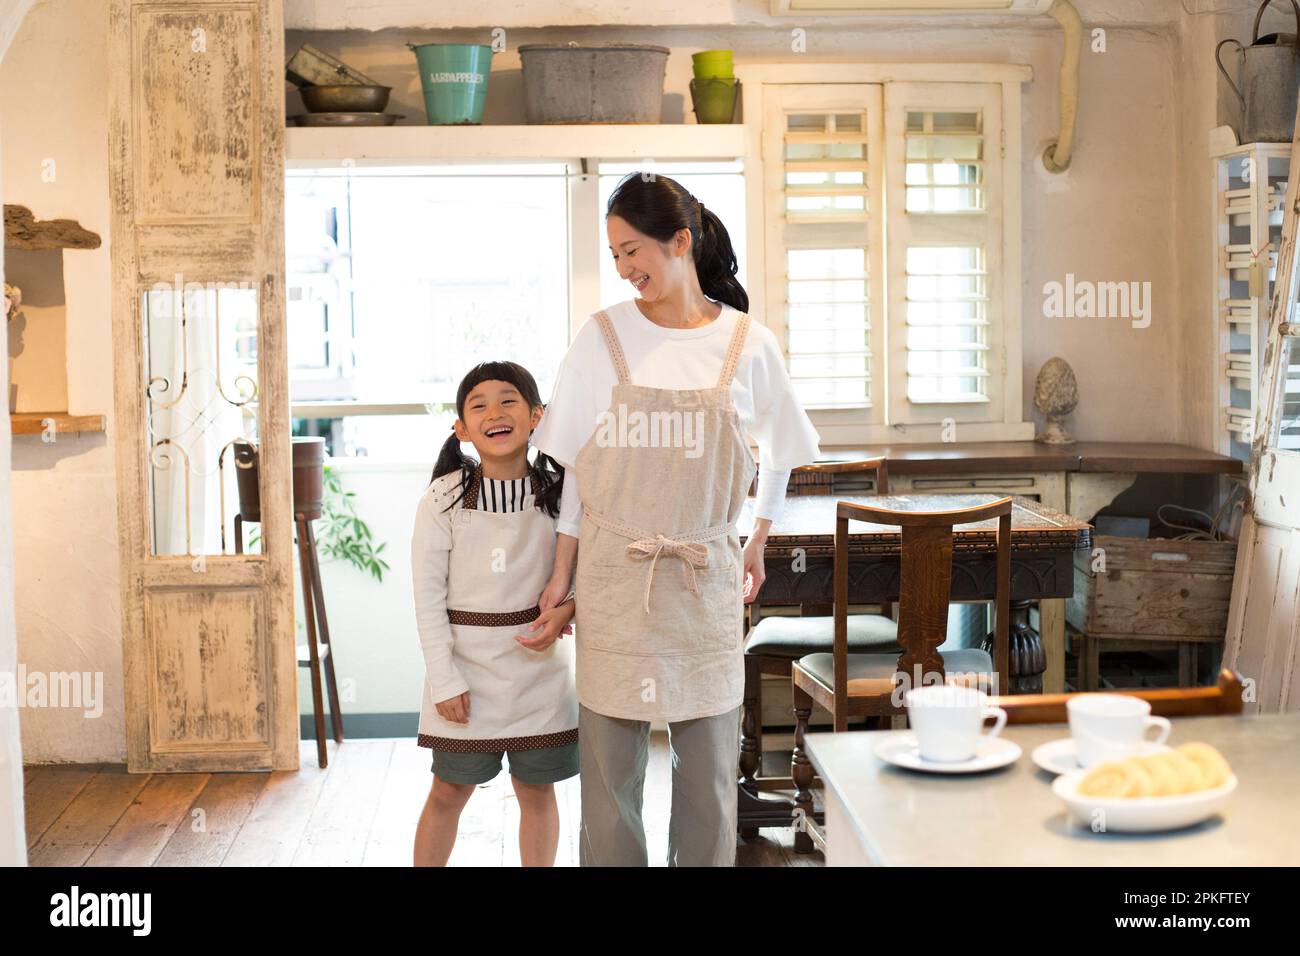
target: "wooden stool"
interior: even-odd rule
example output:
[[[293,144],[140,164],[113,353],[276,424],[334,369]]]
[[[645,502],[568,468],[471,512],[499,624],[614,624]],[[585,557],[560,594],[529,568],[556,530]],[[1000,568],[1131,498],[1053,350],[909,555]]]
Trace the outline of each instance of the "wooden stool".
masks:
[[[295,512],[294,519],[303,592],[303,604],[306,621],[307,643],[296,645],[297,666],[310,668],[312,687],[313,711],[319,765],[323,770],[328,764],[325,736],[326,732],[322,693],[322,668],[327,689],[334,740],[339,744],[344,743],[344,731],[322,584],[320,579],[318,555],[312,520],[320,516],[318,512]],[[243,516],[238,514],[234,517],[234,533],[236,554],[243,553]]]

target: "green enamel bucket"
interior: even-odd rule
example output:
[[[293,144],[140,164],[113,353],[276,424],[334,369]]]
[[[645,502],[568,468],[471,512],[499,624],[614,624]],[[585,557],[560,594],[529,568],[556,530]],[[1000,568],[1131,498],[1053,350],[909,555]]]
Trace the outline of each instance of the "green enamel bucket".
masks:
[[[429,43],[416,45],[408,44],[417,59],[428,121],[432,125],[481,124],[487,91],[493,50],[486,45]]]

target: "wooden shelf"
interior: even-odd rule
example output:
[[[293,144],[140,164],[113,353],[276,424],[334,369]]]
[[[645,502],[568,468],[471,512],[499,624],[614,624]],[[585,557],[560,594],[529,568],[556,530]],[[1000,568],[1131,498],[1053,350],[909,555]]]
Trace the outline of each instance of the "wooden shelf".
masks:
[[[587,156],[616,159],[733,159],[746,155],[746,127],[742,124],[587,124],[559,125],[408,126],[335,128],[288,127],[285,133],[287,166],[341,165],[345,159],[359,165],[376,165],[389,161],[402,164],[453,159],[469,160],[499,158],[562,160]]]
[[[101,239],[97,234],[85,229],[77,221],[65,219],[36,220],[30,209],[21,205],[4,204],[5,247],[18,250],[39,251],[58,249],[97,249],[101,244]]]
[[[103,433],[106,429],[106,417],[102,415],[71,415],[66,412],[29,412],[10,414],[12,435],[38,435],[46,431],[46,421],[52,421],[55,433]]]

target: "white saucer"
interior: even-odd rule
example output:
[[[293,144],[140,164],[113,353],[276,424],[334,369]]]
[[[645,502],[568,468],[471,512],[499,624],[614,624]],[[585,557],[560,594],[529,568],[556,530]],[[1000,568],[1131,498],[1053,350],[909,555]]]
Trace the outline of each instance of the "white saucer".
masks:
[[[1059,775],[1084,769],[1078,761],[1075,741],[1070,736],[1039,745],[1031,752],[1031,758],[1038,767],[1055,775]],[[1167,751],[1171,748],[1164,744],[1146,741],[1135,754],[1140,756]]]
[[[926,760],[921,757],[915,736],[910,733],[889,736],[875,745],[873,753],[885,762],[905,769],[944,774],[966,774],[996,769],[1011,764],[1021,756],[1023,750],[1015,742],[999,737],[981,736],[974,757],[965,761],[939,762]]]

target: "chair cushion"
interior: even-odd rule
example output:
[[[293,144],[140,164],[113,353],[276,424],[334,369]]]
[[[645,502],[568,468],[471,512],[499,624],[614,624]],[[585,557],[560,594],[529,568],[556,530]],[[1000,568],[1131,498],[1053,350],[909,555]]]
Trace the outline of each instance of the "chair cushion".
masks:
[[[789,616],[770,616],[762,619],[752,628],[745,647],[746,654],[795,660],[820,651],[830,652],[833,648],[833,618],[828,616],[801,617]],[[897,643],[897,624],[883,615],[859,614],[847,616],[848,645],[850,652],[867,653],[893,653],[895,660],[902,649]]]
[[[850,696],[856,696],[855,689],[864,694],[886,693],[893,683],[899,654],[848,654],[848,682],[868,681],[872,683],[849,687]],[[940,651],[946,675],[975,673],[992,675],[994,668],[991,657],[985,650],[975,648]],[[815,653],[798,660],[800,668],[828,688],[833,688],[833,653]]]

